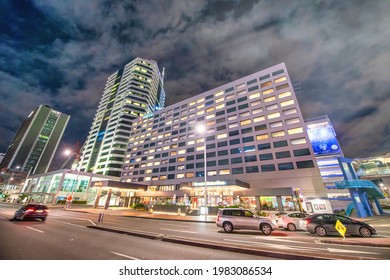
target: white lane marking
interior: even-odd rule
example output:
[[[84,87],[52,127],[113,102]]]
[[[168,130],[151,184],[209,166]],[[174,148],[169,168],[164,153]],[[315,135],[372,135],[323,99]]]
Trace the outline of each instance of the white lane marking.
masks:
[[[247,243],[252,243],[258,244],[258,245],[267,247],[283,249],[294,250],[300,250],[313,251],[313,250],[317,251],[319,250],[328,251],[331,253],[347,253],[366,254],[381,254],[379,253],[365,251],[347,250],[342,249],[330,248],[319,248],[299,246],[291,246],[278,244],[262,243],[260,244],[255,242],[245,241],[230,239],[223,239],[226,241],[240,242]]]
[[[374,252],[360,251],[348,250],[332,248],[327,248],[328,251],[332,253],[348,253],[363,254],[361,253],[366,254],[381,254],[379,253]]]
[[[160,228],[160,230],[171,231],[178,232],[187,233],[202,234],[204,233],[192,231],[175,230],[172,229]]]
[[[95,226],[97,225],[89,219],[89,222],[93,224]]]
[[[2,219],[7,219],[1,216],[0,217]]]
[[[126,255],[111,251],[110,253],[123,257],[134,260],[140,260],[140,259]]]
[[[31,227],[26,226],[26,228],[36,231],[42,233],[43,233],[45,232]]]
[[[52,220],[51,221],[58,223],[69,225],[82,228],[87,228],[84,226],[82,226],[70,223],[58,221]]]
[[[256,237],[255,238],[255,239],[268,240],[276,241],[278,242],[280,241],[294,243],[307,243],[309,242],[301,241],[287,239],[284,237],[276,237],[270,236],[266,237],[258,236]]]

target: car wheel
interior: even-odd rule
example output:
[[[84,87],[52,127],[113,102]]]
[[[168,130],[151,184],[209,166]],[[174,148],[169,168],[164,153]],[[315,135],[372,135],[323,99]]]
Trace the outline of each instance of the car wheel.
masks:
[[[321,227],[323,226],[320,226],[316,227],[315,231],[317,235],[322,236],[320,237],[326,236],[327,232],[326,232],[325,228]]]
[[[260,230],[263,234],[268,235],[270,235],[272,232],[272,227],[268,224],[264,223],[266,224],[261,224],[260,226]]]
[[[295,231],[296,229],[296,228],[295,224],[291,223],[290,222],[287,226],[287,229],[290,231]]]
[[[233,226],[230,222],[226,222],[223,224],[223,228],[225,232],[229,233],[233,231]]]
[[[41,218],[42,222],[45,222],[46,218]]]
[[[370,229],[366,227],[361,227],[359,230],[359,232],[362,236],[367,238],[370,237],[371,237],[372,233]]]

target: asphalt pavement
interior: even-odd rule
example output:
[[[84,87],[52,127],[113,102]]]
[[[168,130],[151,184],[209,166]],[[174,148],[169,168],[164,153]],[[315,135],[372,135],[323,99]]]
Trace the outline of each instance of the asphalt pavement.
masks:
[[[148,212],[136,210],[129,208],[124,208],[116,207],[107,209],[82,207],[77,206],[66,210],[67,211],[73,211],[89,213],[95,213],[97,214],[102,213],[105,215],[114,215],[126,217],[133,217],[149,219],[172,220],[177,221],[196,222],[215,223],[216,217],[211,215],[193,216],[187,216],[182,214],[170,213]],[[345,237],[347,238],[328,237],[320,238],[320,242],[325,243],[353,245],[377,247],[390,247],[390,238],[384,237],[374,236],[370,238],[355,238]],[[386,213],[379,216],[374,216],[366,218],[355,218],[355,219],[369,223],[381,221],[381,223],[390,225],[390,213]],[[99,230],[111,230],[108,228],[104,228],[100,227]]]

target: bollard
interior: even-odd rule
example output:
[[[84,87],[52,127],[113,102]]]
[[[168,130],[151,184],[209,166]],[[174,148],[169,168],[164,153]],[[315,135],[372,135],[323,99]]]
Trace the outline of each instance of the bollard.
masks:
[[[101,225],[102,221],[103,223],[104,213],[99,213],[98,220],[99,225]]]

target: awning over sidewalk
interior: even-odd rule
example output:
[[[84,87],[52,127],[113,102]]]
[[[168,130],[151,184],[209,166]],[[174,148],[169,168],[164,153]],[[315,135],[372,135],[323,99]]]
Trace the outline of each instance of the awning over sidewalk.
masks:
[[[133,190],[146,191],[148,187],[147,185],[136,184],[132,183],[115,181],[110,180],[106,180],[104,181],[96,181],[92,183],[91,187],[102,188],[109,188],[125,190]]]

